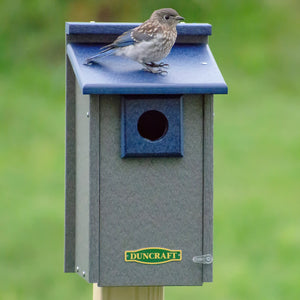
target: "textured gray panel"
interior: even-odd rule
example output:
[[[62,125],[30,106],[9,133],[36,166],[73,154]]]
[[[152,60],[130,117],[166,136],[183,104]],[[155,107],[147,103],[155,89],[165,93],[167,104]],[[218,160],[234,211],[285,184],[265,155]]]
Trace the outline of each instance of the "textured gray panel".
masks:
[[[202,96],[191,96],[184,97],[184,106],[185,156],[181,158],[138,158],[120,159],[120,96],[104,96],[100,98],[100,244],[100,286],[129,285],[137,286],[150,285],[202,285],[202,265],[192,263],[192,257],[202,254],[202,229],[203,163],[203,117]],[[174,262],[158,265],[146,265],[124,262],[124,251],[137,249],[145,247],[162,247],[182,250],[183,258],[181,262]]]
[[[90,95],[90,108],[89,112],[90,124],[90,171],[89,175],[90,181],[90,189],[89,224],[90,230],[89,232],[90,236],[89,259],[89,282],[97,282],[99,274],[99,207],[99,197],[100,193],[99,188],[99,180],[100,174],[99,169],[100,165],[99,158],[100,160],[99,153],[100,148],[99,141],[99,126],[100,122],[99,117],[99,95]]]
[[[76,156],[75,147],[76,142],[75,133],[75,76],[72,67],[68,58],[67,57],[66,64],[66,133],[66,154],[65,177],[65,263],[64,272],[75,272],[75,208],[76,210],[75,201],[75,184],[76,186],[75,177]]]
[[[213,255],[212,250],[213,252],[213,113],[213,95],[204,95],[204,158],[204,184],[203,217],[203,254],[209,254]],[[207,265],[203,265],[203,281],[208,282],[212,281],[212,270],[213,264],[209,264]]]
[[[76,264],[79,268],[79,275],[83,276],[83,272],[85,272],[85,279],[89,280],[89,193],[90,195],[89,186],[89,129],[89,119],[87,116],[87,112],[89,112],[89,96],[82,95],[78,84],[76,81],[76,230],[76,250],[75,252]]]

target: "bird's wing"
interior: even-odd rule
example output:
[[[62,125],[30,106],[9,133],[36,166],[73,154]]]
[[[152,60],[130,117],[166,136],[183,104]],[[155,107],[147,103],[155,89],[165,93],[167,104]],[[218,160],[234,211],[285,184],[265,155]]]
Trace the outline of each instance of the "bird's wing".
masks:
[[[113,54],[117,48],[120,48],[135,44],[138,41],[132,36],[133,30],[133,29],[130,30],[125,32],[121,35],[112,43],[100,48],[100,50],[97,54],[86,59],[86,64],[93,62],[96,58],[100,58]]]
[[[132,37],[136,42],[149,41],[153,39],[153,34],[151,34],[147,33],[147,31],[142,29],[142,28],[136,30],[133,30],[132,34]]]
[[[138,43],[144,41],[150,41],[152,38],[153,40],[153,35],[148,34],[146,30],[142,30],[147,28],[141,28],[141,26],[139,26],[124,33],[117,38],[112,44],[115,47],[124,47]]]
[[[131,34],[133,38],[136,42],[149,41],[150,41],[155,38],[157,34],[161,34],[162,32],[162,28],[156,24],[156,26],[153,26],[153,23],[149,20],[148,20],[144,22],[144,23],[137,27],[133,29],[132,34]]]
[[[127,46],[132,45],[136,42],[134,38],[132,36],[133,29],[130,30],[125,32],[116,39],[112,44],[112,46],[117,47],[123,47]]]

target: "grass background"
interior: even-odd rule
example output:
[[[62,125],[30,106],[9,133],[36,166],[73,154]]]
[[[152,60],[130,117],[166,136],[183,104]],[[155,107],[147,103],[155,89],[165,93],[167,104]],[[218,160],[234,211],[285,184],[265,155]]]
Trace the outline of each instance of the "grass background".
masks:
[[[300,62],[300,2],[296,0],[171,0],[132,1],[112,0],[61,1],[57,0],[2,0],[0,6],[0,237],[0,299],[92,299],[92,287],[76,275],[63,273],[64,199],[64,127],[65,119],[64,96],[64,21],[145,21],[154,9],[165,7],[174,7],[186,18],[186,22],[207,22],[213,24],[213,34],[210,40],[210,45],[229,88],[229,95],[216,96],[215,107],[215,125],[214,282],[200,287],[166,287],[166,300],[205,299],[298,299],[300,295],[300,220],[299,216],[300,142],[299,76]]]

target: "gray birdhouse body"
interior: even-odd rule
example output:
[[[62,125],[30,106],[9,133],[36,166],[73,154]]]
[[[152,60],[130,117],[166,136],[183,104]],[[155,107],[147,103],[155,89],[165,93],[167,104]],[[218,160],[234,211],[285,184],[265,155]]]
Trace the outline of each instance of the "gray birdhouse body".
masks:
[[[201,285],[212,280],[213,228],[213,94],[227,93],[227,87],[211,53],[207,43],[212,27],[207,24],[179,24],[177,41],[170,54],[164,61],[170,65],[167,75],[153,74],[143,71],[138,63],[121,57],[110,57],[93,66],[84,65],[85,58],[94,54],[103,45],[112,42],[119,34],[139,24],[103,23],[66,23],[67,56],[66,123],[66,200],[65,223],[65,272],[76,272],[89,282],[104,286],[144,286]]]

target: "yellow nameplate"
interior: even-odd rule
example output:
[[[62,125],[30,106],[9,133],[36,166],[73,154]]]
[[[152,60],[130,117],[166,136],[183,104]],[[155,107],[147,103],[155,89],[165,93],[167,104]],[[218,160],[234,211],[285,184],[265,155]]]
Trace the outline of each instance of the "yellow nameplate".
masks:
[[[134,262],[144,264],[161,264],[170,262],[175,261],[181,261],[182,259],[182,250],[172,250],[164,248],[156,247],[151,247],[147,248],[143,248],[135,250],[129,250],[125,251],[125,261],[128,262]]]

